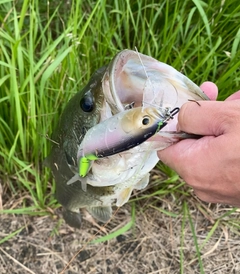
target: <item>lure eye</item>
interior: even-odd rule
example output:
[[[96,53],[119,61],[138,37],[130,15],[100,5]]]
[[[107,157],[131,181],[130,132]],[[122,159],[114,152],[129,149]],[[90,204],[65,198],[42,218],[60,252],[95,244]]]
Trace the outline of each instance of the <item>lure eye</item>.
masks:
[[[81,109],[85,112],[91,112],[94,108],[94,99],[90,91],[88,91],[80,101],[80,105]]]
[[[148,125],[150,122],[150,118],[146,116],[144,117],[143,117],[142,121],[142,125]]]

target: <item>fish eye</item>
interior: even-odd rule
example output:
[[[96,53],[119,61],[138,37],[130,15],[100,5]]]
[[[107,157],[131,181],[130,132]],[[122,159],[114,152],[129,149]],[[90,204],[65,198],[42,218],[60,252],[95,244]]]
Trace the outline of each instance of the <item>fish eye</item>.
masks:
[[[150,122],[150,118],[148,116],[144,116],[142,120],[142,124],[144,125],[148,125]]]
[[[94,108],[94,99],[91,93],[92,92],[87,92],[84,96],[80,101],[80,105],[81,109],[85,112],[91,112]]]

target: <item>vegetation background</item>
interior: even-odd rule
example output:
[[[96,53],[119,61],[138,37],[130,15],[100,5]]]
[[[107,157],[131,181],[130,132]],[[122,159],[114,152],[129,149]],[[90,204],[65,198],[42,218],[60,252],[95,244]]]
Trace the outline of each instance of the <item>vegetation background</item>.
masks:
[[[53,238],[59,236],[58,241],[63,241],[63,235],[81,235],[64,225],[56,213],[59,206],[54,198],[55,185],[49,170],[43,167],[43,159],[48,155],[51,145],[48,140],[64,107],[75,92],[84,87],[93,72],[110,61],[116,53],[125,48],[132,49],[137,48],[139,52],[149,55],[172,66],[183,73],[198,85],[207,80],[213,81],[219,86],[219,101],[240,88],[240,68],[240,6],[233,0],[222,1],[178,0],[136,0],[109,1],[105,0],[48,1],[30,0],[0,0],[0,203],[2,231],[0,241],[0,249],[2,264],[1,273],[10,273],[6,263],[8,259],[26,272],[45,273],[42,266],[32,263],[28,254],[19,258],[15,253],[5,255],[10,245],[19,247],[20,232],[27,231],[24,235],[30,245],[28,223],[35,223],[35,232],[39,231]],[[230,207],[208,205],[198,201],[192,192],[174,172],[160,163],[153,172],[150,187],[144,193],[136,194],[129,203],[120,213],[127,209],[128,217],[117,217],[98,240],[109,244],[116,239],[121,239],[120,234],[137,236],[132,230],[139,228],[141,232],[145,229],[159,241],[156,247],[152,241],[155,264],[146,262],[147,268],[141,273],[213,273],[236,273],[240,263],[234,259],[236,254],[235,249],[231,246],[230,235],[234,239],[232,243],[236,244],[239,234],[239,223],[238,210]],[[163,256],[164,249],[169,243],[159,246],[162,238],[156,231],[160,228],[153,225],[159,219],[163,220],[167,237],[178,244],[171,246],[171,255]],[[222,257],[219,245],[223,230],[230,252],[231,260]],[[140,273],[136,263],[133,269],[126,263],[126,269],[117,267],[113,258],[114,273]],[[72,273],[90,273],[89,264],[72,264]],[[213,245],[212,253],[220,258],[213,267],[214,258],[207,260],[209,251],[202,251],[209,246]],[[48,273],[59,273],[53,262],[48,263]],[[65,258],[60,264],[60,268],[71,258],[72,253],[67,254],[64,248]],[[153,231],[145,222],[147,215],[151,219],[146,222],[157,229]],[[91,273],[106,273],[107,269],[106,263],[104,269]],[[199,230],[197,225],[204,224],[207,219],[208,224]],[[158,265],[156,261],[163,261],[164,256],[166,265]],[[90,229],[85,240],[92,235]],[[43,226],[42,222],[47,220],[47,225]],[[74,248],[78,250],[83,243]],[[138,259],[136,254],[133,264]],[[33,219],[27,216],[38,216]],[[64,234],[60,233],[64,226]],[[160,255],[155,254],[157,248]],[[187,245],[186,238],[190,239]],[[69,242],[69,238],[64,239]]]

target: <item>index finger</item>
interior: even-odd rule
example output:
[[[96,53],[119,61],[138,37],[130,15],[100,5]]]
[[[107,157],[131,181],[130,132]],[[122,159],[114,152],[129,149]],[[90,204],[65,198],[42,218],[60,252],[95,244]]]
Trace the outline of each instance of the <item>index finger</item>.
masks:
[[[214,83],[207,81],[203,83],[200,87],[203,92],[208,96],[210,100],[216,100],[216,99],[218,95],[218,88]]]

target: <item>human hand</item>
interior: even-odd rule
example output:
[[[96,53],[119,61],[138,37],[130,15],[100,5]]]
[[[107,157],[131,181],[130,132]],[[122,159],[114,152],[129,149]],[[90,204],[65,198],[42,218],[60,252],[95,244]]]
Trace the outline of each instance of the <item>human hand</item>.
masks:
[[[188,184],[192,187],[199,198],[207,202],[218,203],[223,203],[231,205],[240,206],[240,90],[222,102],[218,101],[200,101],[200,106],[194,102],[188,102],[181,107],[178,117],[178,130],[205,136],[199,139],[189,139],[183,140],[163,150],[158,151],[158,155],[161,160],[177,172],[184,180]],[[205,82],[200,88],[208,95],[211,100],[216,100],[218,91],[216,85],[210,82]]]

